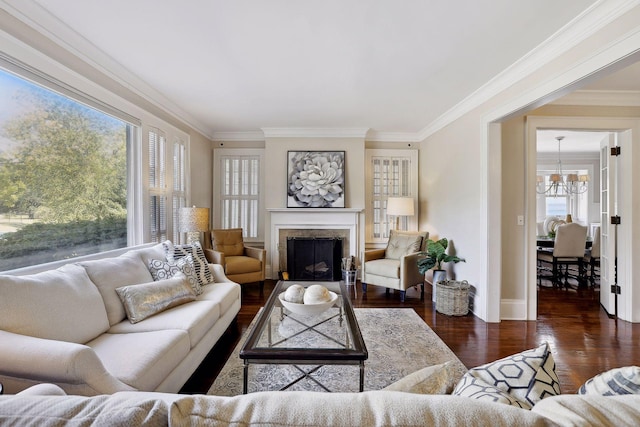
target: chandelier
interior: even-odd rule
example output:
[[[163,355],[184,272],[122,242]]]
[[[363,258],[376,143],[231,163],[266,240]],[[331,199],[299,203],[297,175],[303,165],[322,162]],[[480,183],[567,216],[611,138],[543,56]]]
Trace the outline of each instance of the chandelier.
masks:
[[[551,194],[555,197],[559,194],[580,194],[586,192],[588,188],[589,175],[580,175],[573,173],[566,174],[566,179],[563,174],[562,168],[560,144],[564,137],[565,136],[559,136],[555,138],[558,142],[558,154],[557,167],[555,173],[549,175],[549,181],[547,185],[545,182],[545,177],[541,175],[537,175],[537,181],[536,190],[538,194]]]

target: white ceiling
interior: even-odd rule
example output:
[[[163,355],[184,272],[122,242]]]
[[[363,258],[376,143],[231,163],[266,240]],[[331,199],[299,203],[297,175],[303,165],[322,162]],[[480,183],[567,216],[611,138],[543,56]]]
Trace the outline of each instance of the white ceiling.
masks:
[[[600,144],[607,136],[608,132],[591,132],[563,130],[538,130],[536,136],[536,148],[539,153],[558,153],[558,137],[564,136],[560,143],[560,148],[563,153],[591,152],[599,152],[600,148]]]
[[[82,0],[69,5],[69,0],[1,0],[27,17],[31,24],[147,97],[179,113],[187,122],[210,137],[227,132],[255,132],[265,128],[363,128],[382,133],[418,133],[550,37],[591,6],[596,0],[493,0],[481,2],[474,0],[443,1],[431,0],[297,0],[207,0],[158,1],[154,0]]]

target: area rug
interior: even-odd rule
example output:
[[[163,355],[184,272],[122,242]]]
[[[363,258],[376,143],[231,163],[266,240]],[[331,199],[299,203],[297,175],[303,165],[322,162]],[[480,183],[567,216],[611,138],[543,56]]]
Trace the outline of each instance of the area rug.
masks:
[[[381,308],[355,308],[354,310],[369,354],[365,364],[364,390],[379,390],[415,371],[425,367],[451,361],[456,377],[460,377],[468,370],[455,355],[422,319],[410,308],[387,309]],[[300,371],[290,365],[250,365],[248,392],[278,390],[300,376]],[[245,333],[208,392],[209,395],[231,396],[242,394],[243,370],[243,361],[238,356],[246,337]],[[359,366],[326,365],[310,374],[331,391],[348,392],[357,392],[359,381]],[[324,391],[313,380],[305,379],[286,389],[295,390]],[[301,365],[307,371],[314,367]],[[252,329],[255,317],[248,329]]]

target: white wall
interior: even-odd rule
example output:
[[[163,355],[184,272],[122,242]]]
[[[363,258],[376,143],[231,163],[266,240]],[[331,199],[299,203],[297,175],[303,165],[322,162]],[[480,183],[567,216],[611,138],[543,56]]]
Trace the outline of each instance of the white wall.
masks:
[[[515,171],[513,176],[501,179],[502,169],[496,170],[492,164],[503,156],[504,135],[496,134],[491,123],[522,116],[528,111],[575,89],[608,66],[637,53],[640,47],[640,5],[621,16],[576,46],[548,61],[543,67],[516,81],[508,88],[424,139],[420,149],[421,178],[420,183],[421,225],[433,233],[453,240],[460,256],[467,258],[467,263],[455,265],[458,277],[468,280],[476,289],[474,312],[486,321],[498,321],[502,318],[530,318],[523,298],[525,274],[514,273],[508,281],[503,280],[502,264],[513,263],[517,269],[523,268],[522,254],[509,252],[509,247],[501,248],[498,256],[493,256],[492,248],[501,246],[503,238],[521,239],[525,230],[521,227],[512,235],[502,228],[502,223],[511,228],[513,212],[503,219],[502,207],[508,201],[502,196],[503,184],[508,179],[513,189],[524,187],[524,168]],[[525,137],[524,132],[512,134],[520,145]],[[519,148],[515,154],[514,162],[523,162]],[[506,309],[504,301],[512,312],[502,313]]]

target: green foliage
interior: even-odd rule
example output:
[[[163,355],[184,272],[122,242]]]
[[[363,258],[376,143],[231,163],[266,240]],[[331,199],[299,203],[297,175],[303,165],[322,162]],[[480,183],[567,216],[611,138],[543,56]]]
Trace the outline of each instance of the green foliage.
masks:
[[[12,142],[11,150],[3,153],[0,163],[0,212],[23,213],[47,223],[61,224],[76,221],[89,221],[126,216],[126,125],[103,114],[54,94],[35,91],[20,93],[21,112],[6,122],[3,128],[4,136]]]
[[[58,224],[37,223],[26,225],[17,231],[0,236],[0,259],[7,259],[33,255],[39,252],[47,251],[52,252],[65,248],[73,248],[84,245],[91,245],[96,246],[115,241],[123,241],[126,246],[127,235],[126,218],[109,218],[101,220],[87,221],[87,220]]]
[[[422,258],[417,261],[418,268],[420,273],[423,274],[430,269],[435,268],[437,270],[441,270],[441,263],[452,262],[456,263],[461,262],[466,262],[465,260],[454,255],[449,255],[445,253],[448,246],[448,240],[444,238],[437,241],[428,240],[427,245],[427,252],[420,252],[427,257]]]

